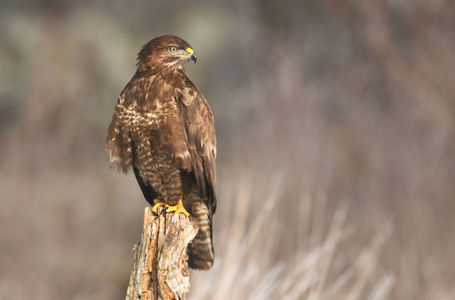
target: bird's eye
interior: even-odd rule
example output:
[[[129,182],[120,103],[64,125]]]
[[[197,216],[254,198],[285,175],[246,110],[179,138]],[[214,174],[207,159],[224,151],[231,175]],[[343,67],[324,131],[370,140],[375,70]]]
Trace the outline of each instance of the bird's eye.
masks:
[[[169,49],[169,51],[174,53],[177,52],[178,48],[174,46],[171,46]]]

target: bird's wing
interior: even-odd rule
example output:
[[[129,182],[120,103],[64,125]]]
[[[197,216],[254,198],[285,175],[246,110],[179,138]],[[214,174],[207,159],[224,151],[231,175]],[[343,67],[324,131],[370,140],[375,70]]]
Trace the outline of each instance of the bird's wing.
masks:
[[[137,103],[143,102],[146,96],[145,85],[146,80],[135,74],[122,91],[117,101],[111,123],[108,129],[106,141],[106,149],[110,155],[110,162],[111,166],[116,166],[118,170],[127,173],[132,165],[133,159],[133,152],[131,132],[131,128],[134,124],[132,123],[140,117],[135,108]]]
[[[180,109],[180,117],[188,148],[189,155],[187,158],[192,167],[199,189],[201,197],[205,200],[213,215],[216,209],[216,167],[215,163],[216,153],[216,140],[213,115],[211,110],[205,98],[195,85],[191,81],[187,80],[184,87],[178,89],[178,94]],[[182,165],[186,165],[185,160]]]

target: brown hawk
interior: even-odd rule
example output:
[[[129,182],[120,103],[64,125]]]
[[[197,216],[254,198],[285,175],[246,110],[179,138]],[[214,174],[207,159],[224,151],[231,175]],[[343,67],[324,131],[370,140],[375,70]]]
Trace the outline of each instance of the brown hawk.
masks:
[[[165,35],[156,38],[144,45],[138,55],[137,71],[119,96],[108,132],[106,143],[106,148],[110,155],[110,163],[126,174],[131,166],[145,198],[152,205],[155,212],[158,205],[165,205],[168,210],[191,215],[199,224],[199,231],[187,250],[189,256],[188,263],[191,268],[205,270],[213,266],[214,252],[212,241],[212,217],[216,209],[216,168],[215,164],[216,150],[216,141],[213,114],[206,100],[198,88],[189,78],[183,66],[186,61],[193,60],[196,64],[196,56],[190,45],[178,36]]]

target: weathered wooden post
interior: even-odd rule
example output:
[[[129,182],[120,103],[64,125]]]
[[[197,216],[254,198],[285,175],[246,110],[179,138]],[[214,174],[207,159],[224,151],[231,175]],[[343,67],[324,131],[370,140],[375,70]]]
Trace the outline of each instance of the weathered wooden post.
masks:
[[[159,207],[156,215],[147,207],[145,211],[143,230],[140,243],[134,247],[134,265],[129,284],[126,297],[127,300],[150,300],[185,299],[186,294],[188,294],[190,289],[190,284],[186,250],[188,245],[196,235],[198,230],[193,224],[189,218],[183,214],[176,214],[167,212],[161,207]]]

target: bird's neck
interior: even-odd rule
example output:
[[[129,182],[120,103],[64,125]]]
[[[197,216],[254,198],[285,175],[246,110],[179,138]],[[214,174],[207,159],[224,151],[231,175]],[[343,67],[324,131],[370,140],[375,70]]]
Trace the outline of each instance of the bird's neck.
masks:
[[[153,67],[147,66],[145,67],[141,65],[137,67],[137,72],[141,73],[146,76],[160,76],[164,78],[181,77],[187,77],[187,74],[185,68],[180,64],[176,65],[172,65],[160,66]]]

